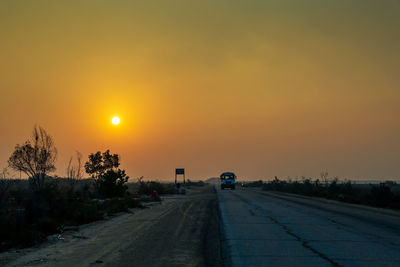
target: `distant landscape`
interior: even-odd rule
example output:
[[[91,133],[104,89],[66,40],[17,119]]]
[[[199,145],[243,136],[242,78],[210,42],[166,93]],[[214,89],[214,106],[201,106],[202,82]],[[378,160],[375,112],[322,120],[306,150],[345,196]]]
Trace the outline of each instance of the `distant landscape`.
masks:
[[[313,267],[400,266],[400,0],[347,0],[343,1],[255,0],[142,1],[134,0],[0,0],[0,266],[15,267],[30,266],[239,267],[256,266]]]

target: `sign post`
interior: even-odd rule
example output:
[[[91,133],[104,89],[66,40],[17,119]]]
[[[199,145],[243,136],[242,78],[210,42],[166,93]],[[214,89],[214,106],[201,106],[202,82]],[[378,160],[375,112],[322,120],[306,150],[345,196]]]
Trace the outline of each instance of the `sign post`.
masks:
[[[183,182],[185,185],[185,172],[184,168],[176,168],[175,171],[175,186],[177,183],[177,176],[179,175],[183,175]]]

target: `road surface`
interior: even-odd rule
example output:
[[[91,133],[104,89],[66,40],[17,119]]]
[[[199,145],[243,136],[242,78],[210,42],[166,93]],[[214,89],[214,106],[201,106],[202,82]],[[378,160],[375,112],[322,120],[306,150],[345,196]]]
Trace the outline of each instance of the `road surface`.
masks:
[[[222,258],[225,266],[374,266],[400,266],[400,217],[398,213],[377,209],[339,203],[323,200],[285,194],[269,193],[249,188],[233,190],[217,190],[221,219]]]

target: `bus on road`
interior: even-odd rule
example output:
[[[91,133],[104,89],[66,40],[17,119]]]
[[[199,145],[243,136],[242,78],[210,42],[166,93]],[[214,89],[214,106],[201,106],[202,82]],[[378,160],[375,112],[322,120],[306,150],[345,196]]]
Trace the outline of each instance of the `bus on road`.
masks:
[[[226,188],[230,188],[233,190],[235,190],[235,185],[236,175],[232,172],[225,172],[220,175],[221,184],[221,188],[222,190]]]

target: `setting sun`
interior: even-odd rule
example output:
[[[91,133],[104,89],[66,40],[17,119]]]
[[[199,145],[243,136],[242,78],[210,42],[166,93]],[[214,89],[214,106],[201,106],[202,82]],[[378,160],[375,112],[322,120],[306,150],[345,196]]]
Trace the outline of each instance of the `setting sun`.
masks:
[[[120,118],[118,117],[114,117],[112,118],[112,122],[114,125],[118,125],[120,122]]]

